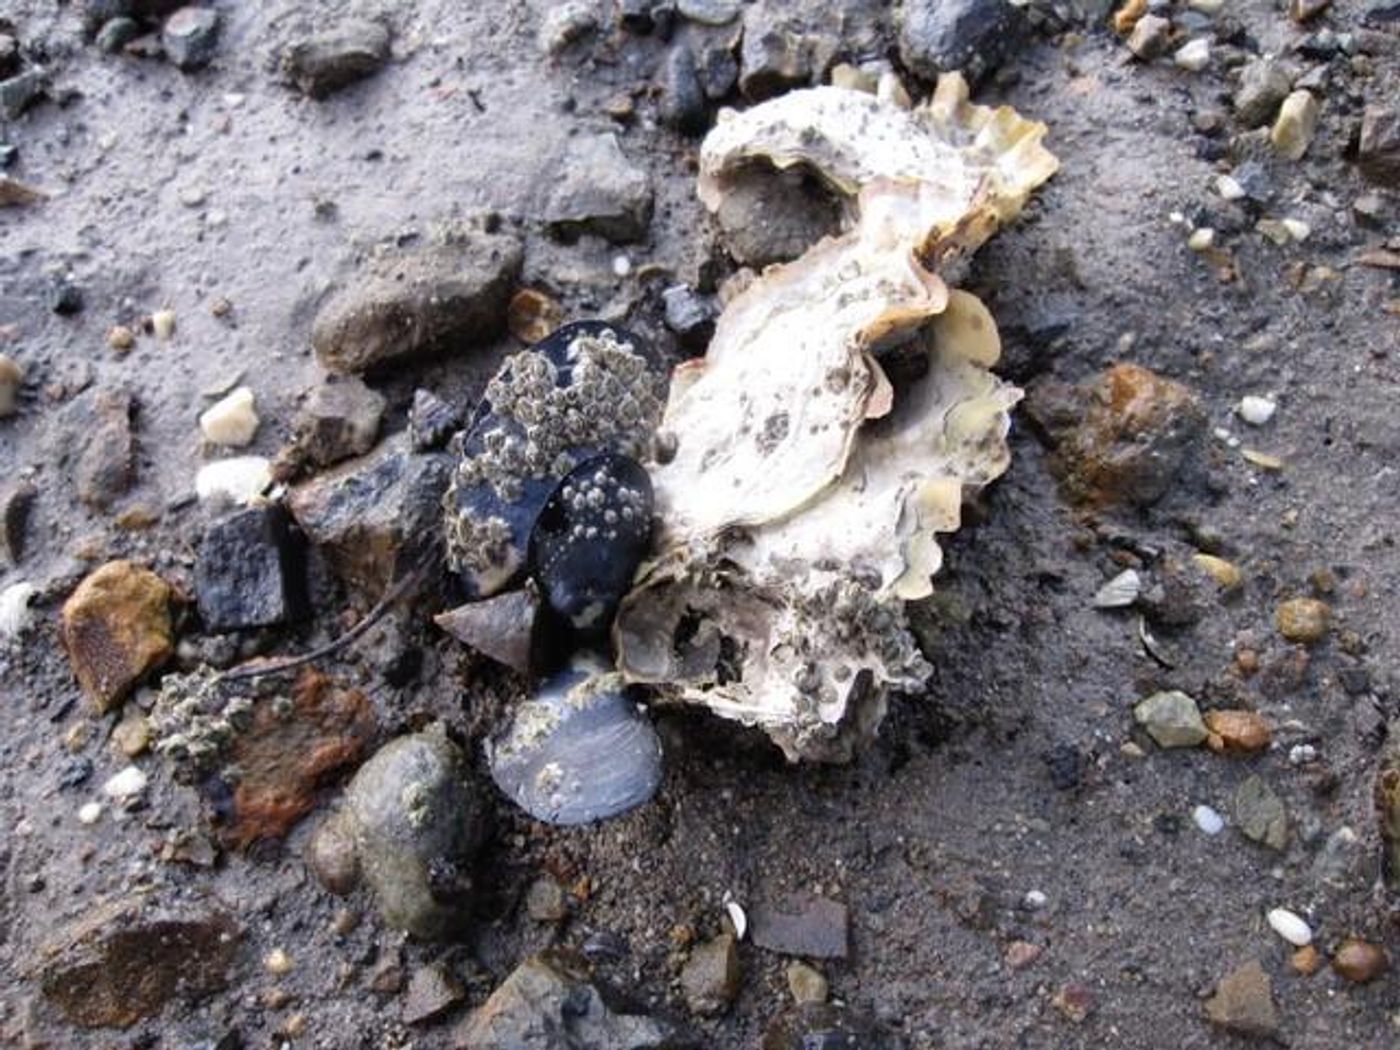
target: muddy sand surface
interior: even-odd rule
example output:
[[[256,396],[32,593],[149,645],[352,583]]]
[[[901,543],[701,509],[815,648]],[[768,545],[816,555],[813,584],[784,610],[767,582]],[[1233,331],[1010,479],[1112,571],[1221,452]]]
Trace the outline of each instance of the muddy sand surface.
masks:
[[[13,0],[0,13],[25,69],[43,67],[48,95],[0,122],[0,140],[19,148],[7,175],[50,196],[0,211],[0,350],[24,369],[16,414],[0,420],[0,485],[34,487],[21,558],[0,570],[0,589],[31,582],[33,625],[0,644],[0,1029],[8,1046],[453,1046],[463,1020],[528,954],[554,944],[585,950],[600,977],[704,1047],[753,1047],[791,1001],[785,955],[742,940],[734,999],[717,1016],[694,1015],[679,978],[689,952],[724,929],[727,899],[750,910],[797,892],[841,902],[850,917],[847,957],[813,960],[839,1001],[912,1047],[1204,1047],[1273,1040],[1295,1048],[1378,1048],[1400,1044],[1400,989],[1393,969],[1359,984],[1327,964],[1347,937],[1399,951],[1376,789],[1396,697],[1400,411],[1396,168],[1368,179],[1356,163],[1362,115],[1400,98],[1400,39],[1394,5],[1339,3],[1301,25],[1276,3],[1161,4],[1179,36],[1161,59],[1137,61],[1102,11],[1031,6],[1033,25],[973,96],[1045,122],[1061,170],[971,262],[960,282],[989,304],[1004,337],[1001,374],[1032,392],[1013,420],[1011,469],[975,501],[912,625],[934,670],[925,695],[896,697],[875,741],[850,765],[791,765],[760,735],[692,711],[657,711],[667,766],[655,800],[619,819],[578,828],[553,828],[519,813],[488,781],[480,747],[524,684],[434,627],[435,596],[411,600],[321,670],[362,691],[374,713],[373,745],[441,719],[464,746],[485,815],[467,928],[447,944],[408,939],[383,924],[367,889],[337,898],[308,870],[307,852],[348,768],[313,784],[315,808],[283,838],[240,848],[208,829],[208,799],[149,751],[123,755],[121,723],[155,704],[156,678],[102,714],[77,685],[61,639],[60,610],[83,576],[115,558],[146,565],[174,587],[181,643],[166,670],[192,668],[221,646],[239,656],[303,651],[339,633],[374,601],[311,550],[311,616],[294,627],[240,632],[220,643],[189,606],[201,536],[218,514],[193,497],[196,471],[228,453],[201,442],[197,420],[216,392],[249,385],[262,422],[246,454],[277,455],[306,392],[323,380],[309,340],[318,309],[386,253],[411,251],[482,215],[524,244],[516,285],[546,292],[570,319],[602,316],[643,334],[672,362],[689,353],[665,323],[662,290],[680,282],[709,295],[737,266],[694,192],[700,129],[679,132],[663,119],[665,66],[675,48],[733,41],[742,19],[715,28],[684,16],[646,32],[603,3],[592,26],[552,52],[540,35],[551,5],[541,3],[215,4],[221,23],[209,64],[185,71],[160,56],[145,21],[126,52],[99,49],[75,4]],[[114,1028],[78,1024],[109,960],[65,998],[46,979],[65,930],[111,903],[138,899],[231,919],[238,929],[223,977]],[[1199,432],[1156,500],[1076,499],[1072,445],[1056,437],[1055,405],[1125,361],[1186,386],[1200,413]],[[634,240],[560,236],[544,218],[575,141],[610,132],[655,195],[650,218]],[[278,56],[349,17],[376,18],[392,31],[389,58],[371,75],[317,100],[289,85]],[[1321,104],[1316,132],[1301,160],[1281,158],[1235,114],[1241,66],[1277,57]],[[404,431],[415,388],[469,409],[516,338],[504,333],[487,345],[370,372],[387,403],[381,437]],[[1270,729],[1263,749],[1161,748],[1134,720],[1137,701],[1173,689],[1207,710],[1253,710]],[[891,6],[792,4],[835,60],[903,62]],[[82,499],[83,467],[109,390],[131,394],[132,479],[102,500]],[[1252,1027],[1207,1012],[1220,980],[1257,959],[1275,1015]],[[1252,777],[1283,807],[1285,829],[1273,843],[1246,836],[1236,797]],[[1331,616],[1320,637],[1284,638],[1277,610],[1296,597],[1326,602]],[[1314,974],[1265,920],[1278,907],[1302,917],[1320,957]],[[430,969],[461,984],[441,1013],[418,1020],[413,988]],[[1127,568],[1143,588],[1132,608],[1096,608],[1094,594]],[[563,888],[563,919],[533,919],[525,896],[543,878]],[[103,796],[103,784],[133,763],[149,780],[134,802]],[[1212,41],[1209,65],[1185,70],[1170,55],[1196,36]],[[1196,570],[1203,552],[1239,570],[1230,588]],[[1228,201],[1216,181],[1248,164],[1247,197]],[[1246,394],[1277,405],[1261,426],[1238,414]],[[160,310],[174,311],[168,339],[144,326]],[[130,328],[135,345],[113,349],[114,325]]]

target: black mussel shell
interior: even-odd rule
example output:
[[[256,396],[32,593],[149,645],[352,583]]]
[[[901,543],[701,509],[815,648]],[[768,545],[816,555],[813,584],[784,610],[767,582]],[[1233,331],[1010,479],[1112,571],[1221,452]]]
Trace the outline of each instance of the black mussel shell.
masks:
[[[651,543],[653,491],[648,473],[635,459],[616,453],[606,453],[582,463],[565,477],[540,513],[530,539],[528,559],[534,579],[550,609],[575,630],[586,633],[606,632]]]

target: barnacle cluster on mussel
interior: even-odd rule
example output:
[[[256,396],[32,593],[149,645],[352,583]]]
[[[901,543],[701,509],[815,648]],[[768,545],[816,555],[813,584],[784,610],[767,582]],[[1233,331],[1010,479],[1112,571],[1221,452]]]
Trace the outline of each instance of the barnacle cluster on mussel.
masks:
[[[534,816],[556,823],[575,823],[613,815],[650,798],[660,778],[660,746],[656,734],[602,654],[615,613],[652,545],[653,491],[648,473],[638,460],[649,448],[661,408],[639,337],[601,321],[564,325],[532,347],[508,358],[490,383],[467,429],[453,441],[458,460],[444,502],[447,557],[472,601],[438,617],[439,625],[492,658],[545,680],[538,693],[515,710],[510,724],[488,750],[492,776],[505,793]],[[562,657],[576,650],[582,654],[561,671]],[[537,644],[542,632],[553,645]]]

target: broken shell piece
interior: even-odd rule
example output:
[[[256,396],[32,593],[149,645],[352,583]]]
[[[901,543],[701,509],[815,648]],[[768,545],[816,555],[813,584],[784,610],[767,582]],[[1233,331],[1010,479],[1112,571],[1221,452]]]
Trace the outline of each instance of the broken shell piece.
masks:
[[[706,356],[676,369],[656,446],[665,451],[652,470],[661,525],[660,550],[620,609],[614,632],[619,668],[629,679],[655,685],[661,699],[688,701],[765,730],[791,759],[844,760],[879,725],[890,689],[920,690],[931,671],[905,625],[903,601],[928,595],[942,556],[936,534],[958,529],[963,495],[993,481],[1008,465],[1009,412],[1022,393],[986,371],[999,355],[1000,340],[989,310],[969,292],[950,292],[935,268],[984,242],[1058,166],[1041,144],[1046,129],[1012,111],[971,105],[963,78],[942,76],[931,100],[913,110],[902,108],[888,91],[875,95],[834,87],[795,91],[738,114],[726,112],[702,145],[698,193],[712,211],[757,171],[802,168],[824,181],[845,205],[845,232],[821,241],[792,263],[769,267],[727,301]]]
[[[1142,587],[1141,575],[1135,570],[1129,569],[1118,574],[1101,587],[1094,597],[1093,602],[1094,606],[1101,609],[1124,608],[1132,605],[1140,595]]]
[[[619,674],[602,672],[591,662],[580,658],[573,666],[546,682],[535,696],[521,704],[504,734],[486,745],[492,779],[516,804],[536,819],[555,825],[577,825],[616,816],[648,801],[660,785],[662,753],[659,737],[630,695]]]
[[[644,468],[631,458],[612,452],[585,461],[567,475],[541,511],[529,542],[529,559],[533,576],[552,611],[578,631],[606,631],[637,570],[648,551],[652,528],[652,485]]]
[[[566,475],[583,461],[608,450],[639,458],[649,446],[660,406],[639,340],[623,330],[601,322],[577,322],[556,330],[532,349],[510,356],[490,383],[467,431],[453,443],[460,457],[444,499],[448,559],[472,597],[488,597],[510,586],[524,571],[529,540],[541,511]]]
[[[531,656],[540,602],[533,589],[528,587],[498,595],[490,599],[469,603],[436,615],[433,620],[448,634],[486,656],[523,674],[529,674],[532,663]]]
[[[196,475],[195,486],[198,499],[202,502],[216,502],[223,501],[236,505],[249,505],[258,499],[271,484],[273,480],[270,461],[263,457],[245,456],[214,461],[203,466]]]

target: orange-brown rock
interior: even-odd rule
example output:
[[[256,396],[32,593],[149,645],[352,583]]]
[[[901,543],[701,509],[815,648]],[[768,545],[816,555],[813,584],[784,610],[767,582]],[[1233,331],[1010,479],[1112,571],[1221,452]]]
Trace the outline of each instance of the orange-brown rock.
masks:
[[[1306,945],[1296,950],[1290,957],[1290,965],[1299,975],[1310,976],[1318,970],[1322,962],[1322,957],[1314,945]]]
[[[230,764],[239,770],[239,777],[232,787],[232,814],[221,835],[226,843],[243,849],[259,840],[281,838],[316,805],[318,788],[360,762],[377,728],[368,698],[359,690],[345,688],[321,673],[308,669],[297,681],[292,691],[290,710],[274,702],[259,702],[251,727],[236,738],[229,754]]]
[[[1098,505],[1125,504],[1145,507],[1159,500],[1167,491],[1204,431],[1206,419],[1195,393],[1183,385],[1137,365],[1122,363],[1110,367],[1088,386],[1074,391],[1049,381],[1033,388],[1027,410],[1056,447],[1050,462],[1072,499]]]
[[[1126,36],[1130,34],[1138,22],[1148,11],[1148,0],[1127,0],[1113,15],[1113,29],[1119,36]]]
[[[1367,983],[1388,969],[1389,961],[1385,952],[1380,946],[1355,937],[1346,939],[1333,954],[1332,967],[1340,976],[1355,983]]]
[[[108,562],[85,578],[65,603],[62,613],[63,636],[74,674],[84,691],[91,697],[101,713],[120,704],[139,681],[170,658],[173,652],[173,637],[169,605],[172,590],[158,575],[127,560]]]
[[[1203,716],[1208,731],[1207,746],[1215,752],[1255,752],[1267,748],[1271,740],[1271,732],[1266,722],[1257,712],[1241,709],[1207,711]]]
[[[1309,598],[1296,598],[1281,603],[1276,610],[1275,623],[1278,630],[1289,641],[1307,644],[1313,644],[1325,638],[1330,628],[1331,608],[1325,601]]]

